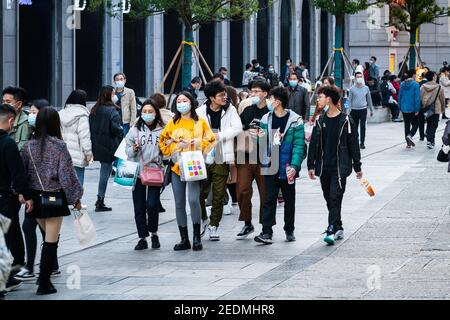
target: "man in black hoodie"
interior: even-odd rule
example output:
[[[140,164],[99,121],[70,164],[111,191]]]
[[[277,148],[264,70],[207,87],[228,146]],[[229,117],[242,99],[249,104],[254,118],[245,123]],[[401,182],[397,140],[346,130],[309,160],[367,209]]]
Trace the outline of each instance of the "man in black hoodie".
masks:
[[[22,201],[27,203],[26,213],[32,212],[33,204],[28,187],[28,180],[19,151],[18,147],[9,134],[13,129],[16,116],[16,112],[12,106],[3,103],[0,107],[0,200],[0,213],[11,220],[11,225],[8,232],[5,235],[6,245],[12,252],[18,237],[22,237],[22,234],[15,234],[16,230],[20,230],[19,218],[17,210],[15,210],[15,199],[20,193]],[[11,291],[17,288],[22,283],[13,278],[11,274],[6,286],[6,291]]]
[[[320,116],[315,122],[309,148],[307,164],[309,177],[314,180],[319,177],[329,213],[328,220],[328,227],[324,241],[331,245],[335,243],[335,241],[343,238],[343,230],[341,216],[341,207],[346,184],[346,179],[352,172],[352,166],[356,173],[358,179],[362,178],[360,149],[358,142],[358,134],[354,123],[351,117],[342,112],[338,106],[340,94],[336,88],[328,86],[324,86],[319,89],[317,102],[320,108],[325,108],[325,113]]]

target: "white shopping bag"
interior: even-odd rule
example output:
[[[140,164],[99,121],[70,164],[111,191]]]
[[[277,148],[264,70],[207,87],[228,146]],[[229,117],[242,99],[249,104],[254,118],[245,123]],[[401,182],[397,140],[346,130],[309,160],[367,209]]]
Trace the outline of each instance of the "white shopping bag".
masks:
[[[78,211],[78,210],[73,209],[74,218],[74,222],[75,232],[79,241],[80,245],[84,246],[89,244],[91,242],[96,238],[96,230],[94,225],[87,211],[82,209]]]
[[[207,172],[205,162],[203,155],[201,151],[189,151],[187,152],[182,152],[179,157],[180,177],[181,181],[186,181],[186,182],[203,180],[207,179]]]
[[[305,141],[310,142],[311,140],[313,130],[314,126],[309,124],[305,124],[304,131],[305,137]]]
[[[128,159],[128,156],[126,154],[126,150],[125,152],[126,146],[126,142],[125,138],[124,138],[117,149],[114,155],[116,157],[119,159],[124,159],[124,160]]]
[[[8,248],[7,248],[5,239],[4,235],[7,233],[10,226],[11,220],[7,218],[0,213],[0,292],[5,290],[6,284],[8,280],[10,274],[11,268],[13,262],[13,258]]]

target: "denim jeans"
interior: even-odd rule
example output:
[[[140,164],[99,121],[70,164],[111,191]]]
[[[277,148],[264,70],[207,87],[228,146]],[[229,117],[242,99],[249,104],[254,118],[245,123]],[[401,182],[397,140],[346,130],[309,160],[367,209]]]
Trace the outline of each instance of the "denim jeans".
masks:
[[[123,129],[124,137],[128,134],[130,128],[130,124],[126,123],[122,125]]]
[[[106,192],[108,180],[111,174],[112,168],[112,163],[105,162],[101,162],[100,175],[99,183],[98,188],[98,196],[104,199]]]
[[[83,167],[79,167],[75,166],[74,169],[75,167],[76,174],[81,185],[83,186],[84,182],[84,180],[85,168]]]

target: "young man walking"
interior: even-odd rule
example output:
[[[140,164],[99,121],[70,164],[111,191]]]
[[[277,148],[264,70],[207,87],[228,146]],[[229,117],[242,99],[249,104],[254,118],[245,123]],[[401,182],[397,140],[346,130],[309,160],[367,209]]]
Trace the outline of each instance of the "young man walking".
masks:
[[[416,75],[416,71],[412,69],[407,72],[407,79],[401,83],[400,91],[398,97],[398,101],[399,107],[403,115],[405,130],[405,139],[407,143],[407,148],[415,147],[415,143],[413,142],[413,138],[416,133],[418,129],[419,123],[419,118],[418,118],[421,105],[420,92],[420,88],[419,84],[415,81]]]
[[[132,126],[136,120],[137,115],[136,98],[134,90],[130,89],[125,86],[126,82],[126,77],[124,73],[118,73],[113,76],[115,82],[116,88],[115,93],[117,98],[113,98],[113,102],[117,104],[120,107],[123,126],[124,136],[126,136],[130,128],[130,124]]]
[[[349,94],[348,102],[351,110],[351,115],[354,121],[357,131],[360,126],[360,148],[365,150],[365,137],[366,131],[367,113],[367,109],[369,108],[371,117],[373,114],[373,107],[370,90],[364,83],[363,74],[359,72],[356,72],[355,75],[356,84],[350,89]]]
[[[28,179],[18,147],[10,134],[13,130],[15,122],[17,116],[16,111],[13,107],[7,104],[2,104],[0,107],[0,176],[2,177],[0,181],[0,213],[11,220],[11,226],[5,235],[6,245],[11,251],[15,252],[14,248],[17,248],[17,225],[19,233],[20,231],[19,219],[16,202],[19,197],[24,199],[27,204],[26,213],[30,213],[33,208],[33,202],[28,187]],[[6,291],[12,291],[20,286],[22,282],[14,279],[14,274],[12,269],[6,284]],[[16,255],[13,259],[17,259]]]
[[[234,138],[242,132],[242,126],[240,118],[235,108],[227,99],[226,87],[220,81],[212,81],[205,86],[204,93],[208,100],[200,107],[196,111],[199,117],[207,121],[215,134],[218,143],[212,151],[208,155],[206,160],[207,174],[208,177],[206,182],[203,186],[200,195],[200,202],[202,213],[202,220],[205,227],[208,222],[205,202],[211,189],[213,197],[210,221],[207,227],[209,232],[209,238],[212,242],[220,240],[218,229],[223,213],[223,201],[226,190],[226,185],[229,175],[229,165],[235,161]]]
[[[264,178],[261,174],[261,164],[258,145],[257,135],[261,133],[260,122],[261,118],[270,111],[267,105],[266,100],[270,90],[270,85],[264,80],[252,81],[250,92],[253,99],[253,104],[245,109],[240,116],[244,132],[238,137],[237,150],[237,173],[238,177],[236,190],[240,212],[239,221],[243,221],[245,224],[241,231],[235,236],[240,240],[245,239],[250,234],[254,232],[254,227],[252,224],[252,201],[253,189],[252,184],[256,179],[260,201],[260,211],[259,220],[262,224],[262,216],[265,195],[264,182]]]
[[[269,107],[272,111],[264,115],[261,121],[261,127],[264,132],[260,144],[263,149],[261,162],[263,167],[260,174],[264,175],[265,193],[265,198],[263,212],[263,226],[261,234],[254,238],[254,241],[265,244],[272,244],[272,239],[273,231],[272,227],[275,223],[275,219],[278,193],[281,188],[285,203],[284,208],[284,229],[286,236],[286,241],[295,241],[294,231],[295,213],[295,199],[296,195],[295,186],[295,179],[299,174],[301,168],[301,164],[306,155],[306,145],[304,141],[304,125],[301,117],[293,111],[286,108],[288,101],[288,95],[287,90],[283,87],[275,87],[270,92],[270,102]]]
[[[360,153],[358,142],[358,134],[354,123],[351,117],[342,112],[338,105],[340,97],[339,91],[335,87],[324,86],[319,89],[318,94],[318,105],[321,109],[328,105],[327,112],[316,119],[313,130],[309,148],[307,164],[309,177],[314,180],[319,177],[329,213],[328,216],[328,224],[324,241],[332,246],[336,241],[343,238],[344,232],[341,214],[342,201],[346,185],[346,179],[352,172],[352,166],[357,174],[359,180],[363,174],[361,170]]]

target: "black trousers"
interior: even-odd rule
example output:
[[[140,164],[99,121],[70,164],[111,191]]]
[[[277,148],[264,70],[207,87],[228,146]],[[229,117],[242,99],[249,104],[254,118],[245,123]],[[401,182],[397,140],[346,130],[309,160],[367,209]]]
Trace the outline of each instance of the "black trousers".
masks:
[[[142,185],[141,180],[137,179],[134,190],[132,194],[135,214],[135,220],[139,238],[145,238],[149,236],[149,232],[153,233],[157,232],[158,228],[159,216],[159,210],[160,193],[161,187],[149,187]]]
[[[367,109],[362,109],[364,110],[352,110],[350,114],[353,119],[355,123],[355,127],[359,130],[360,142],[362,144],[364,144],[365,140],[366,129],[367,115]]]
[[[419,112],[418,119],[418,127],[420,138],[423,139],[425,138],[425,123],[427,123],[427,121],[424,116],[423,110],[422,108]]]
[[[287,232],[293,232],[295,228],[294,224],[295,220],[295,184],[288,184],[287,180],[279,180],[279,174],[264,176],[265,192],[265,200],[263,210],[263,233],[269,234],[273,234],[272,226],[275,224],[275,220],[277,204],[277,199],[280,187],[284,198],[284,230]]]
[[[427,125],[426,129],[426,133],[427,141],[431,143],[435,143],[435,139],[436,131],[438,127],[440,118],[440,115],[438,114],[434,114],[426,120]]]
[[[17,195],[0,194],[0,213],[12,220],[9,229],[5,236],[6,244],[10,251],[14,259],[13,262],[13,266],[18,264],[25,265],[25,251],[24,242],[20,225],[19,217],[19,213],[21,206]]]
[[[337,171],[324,171],[320,177],[323,194],[326,201],[329,214],[328,215],[328,224],[335,226],[342,226],[341,212],[343,196],[344,196],[346,184],[346,178],[343,178],[340,185],[339,182]]]
[[[409,134],[412,138],[416,134],[419,124],[419,116],[416,116],[415,113],[407,113],[403,112],[404,123],[405,133],[405,139]]]

